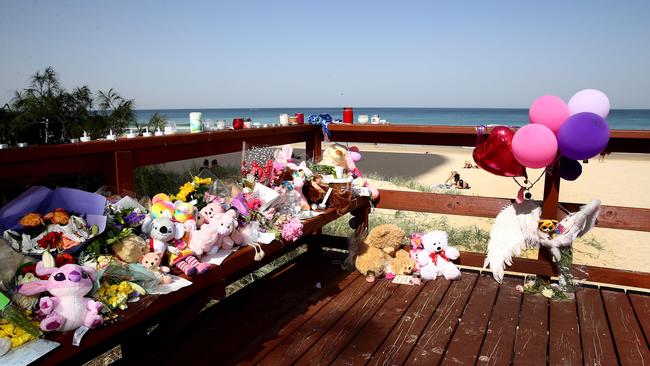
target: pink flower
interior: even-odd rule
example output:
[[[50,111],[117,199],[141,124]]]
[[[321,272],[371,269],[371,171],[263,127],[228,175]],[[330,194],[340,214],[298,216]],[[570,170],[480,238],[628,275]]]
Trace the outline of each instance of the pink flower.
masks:
[[[303,226],[301,222],[298,218],[292,218],[291,220],[285,223],[282,227],[282,238],[287,241],[296,241],[303,234],[302,230]]]
[[[523,293],[524,291],[524,289],[522,285],[516,285],[515,288],[516,292]]]

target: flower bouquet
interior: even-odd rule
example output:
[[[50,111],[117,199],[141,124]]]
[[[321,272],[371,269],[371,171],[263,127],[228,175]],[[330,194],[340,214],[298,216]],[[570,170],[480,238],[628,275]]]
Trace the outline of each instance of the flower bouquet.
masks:
[[[106,224],[106,217],[104,213],[106,200],[103,196],[75,189],[65,188],[58,188],[53,190],[40,186],[35,186],[25,192],[5,206],[0,211],[0,230],[3,234],[3,238],[9,242],[14,250],[30,255],[40,255],[46,250],[65,251],[71,253],[77,252],[91,239],[104,231]]]

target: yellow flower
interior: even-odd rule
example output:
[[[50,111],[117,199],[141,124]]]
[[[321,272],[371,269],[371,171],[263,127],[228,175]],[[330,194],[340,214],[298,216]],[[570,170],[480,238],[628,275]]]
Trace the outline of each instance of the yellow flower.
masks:
[[[175,200],[186,201],[188,195],[196,190],[192,182],[186,182],[184,185],[179,188],[179,193],[175,196]]]
[[[194,183],[198,185],[207,185],[212,183],[212,179],[209,177],[205,178],[201,178],[197,176],[194,176]]]

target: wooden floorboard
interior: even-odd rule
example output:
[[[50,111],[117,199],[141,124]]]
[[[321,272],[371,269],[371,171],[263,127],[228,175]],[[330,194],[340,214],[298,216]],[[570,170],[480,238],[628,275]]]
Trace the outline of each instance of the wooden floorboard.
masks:
[[[296,362],[296,365],[329,365],[346,346],[355,335],[359,332],[400,285],[394,284],[389,281],[380,281],[362,298],[331,328]]]
[[[500,286],[488,275],[463,270],[460,281],[448,281],[441,278],[419,286],[397,285],[382,278],[370,284],[359,273],[342,271],[328,260],[305,256],[301,262],[287,265],[259,283],[261,287],[242,292],[202,316],[204,330],[192,323],[176,345],[170,360],[225,365],[448,365],[608,365],[612,364],[635,365],[650,364],[647,336],[650,331],[650,295],[587,287],[578,288],[576,300],[550,301],[539,294],[522,294],[514,288],[524,281],[518,277],[506,277]],[[315,281],[322,281],[322,287],[314,286]]]
[[[576,299],[578,314],[583,356],[585,365],[614,365],[618,363],[611,334],[609,328],[608,322],[600,292],[597,288],[579,288],[576,293]]]
[[[576,306],[575,301],[551,301],[550,306],[550,331],[549,354],[549,365],[567,366],[582,365],[582,357],[581,344]]]
[[[461,315],[461,319],[443,358],[442,365],[470,365],[476,362],[480,349],[486,333],[489,320],[493,311],[495,300],[497,296],[499,285],[491,276],[485,275],[480,275],[473,290],[465,310]]]
[[[461,315],[477,280],[478,275],[474,273],[464,272],[461,279],[452,283],[441,303],[436,310],[416,344],[408,358],[405,364],[412,365],[433,365],[438,364],[443,357],[448,344],[455,330]]]
[[[602,295],[619,359],[621,365],[646,365],[650,364],[650,352],[635,315],[626,294],[623,292],[608,290],[601,290]]]
[[[515,287],[523,283],[522,278],[516,278],[505,277],[500,287],[498,297],[490,319],[490,323],[477,363],[479,365],[508,365],[512,360],[512,358],[520,310],[522,296],[521,292],[516,291]]]
[[[548,318],[549,310],[548,299],[539,294],[535,294],[525,293],[523,297],[518,328],[515,341],[515,345],[513,359],[513,365],[521,365],[542,366],[547,364],[548,324]]]
[[[284,341],[263,359],[259,363],[262,365],[287,365],[292,363],[299,359],[325,332],[343,316],[375,283],[369,283],[362,277],[358,277],[354,283],[336,297],[292,334],[287,337]]]
[[[361,277],[357,272],[345,272],[341,271],[337,276],[336,281],[331,281],[322,284],[322,288],[317,291],[293,309],[274,324],[263,331],[250,343],[239,350],[225,361],[223,365],[252,365],[256,364],[304,324],[308,320],[325,306],[341,292]]]
[[[347,345],[336,357],[334,364],[339,365],[365,365],[373,354],[381,344],[420,292],[426,286],[405,286],[403,285],[398,287],[392,295],[373,316],[364,327]]]
[[[382,365],[400,365],[404,363],[428,322],[432,315],[439,305],[450,286],[451,282],[444,279],[437,279],[436,281],[426,282],[422,287],[421,291],[389,334],[372,356],[368,364],[373,366]],[[451,288],[457,288],[456,285]]]
[[[642,330],[645,336],[646,344],[650,339],[650,297],[646,294],[628,293],[629,300],[632,305]]]

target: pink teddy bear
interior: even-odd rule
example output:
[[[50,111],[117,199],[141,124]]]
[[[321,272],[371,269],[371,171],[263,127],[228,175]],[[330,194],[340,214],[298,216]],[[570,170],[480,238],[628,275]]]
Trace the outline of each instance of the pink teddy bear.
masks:
[[[199,230],[192,231],[189,242],[189,246],[195,254],[199,256],[205,253],[215,252],[219,249],[232,249],[235,243],[231,236],[238,226],[237,218],[237,214],[234,210],[230,210],[222,214],[216,214],[211,218],[209,222],[203,224]]]
[[[18,291],[23,295],[30,296],[48,291],[53,296],[45,296],[41,298],[39,304],[41,312],[47,316],[40,322],[40,328],[44,331],[68,331],[76,329],[83,325],[89,328],[95,328],[103,323],[102,311],[103,303],[84,297],[93,287],[93,282],[96,276],[96,272],[92,267],[67,264],[61,267],[45,268],[42,261],[36,265],[36,272],[39,276],[50,275],[49,280],[38,280],[23,284]]]

